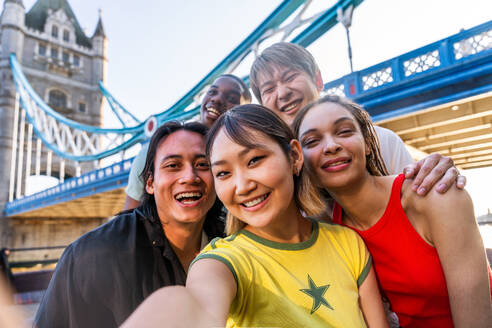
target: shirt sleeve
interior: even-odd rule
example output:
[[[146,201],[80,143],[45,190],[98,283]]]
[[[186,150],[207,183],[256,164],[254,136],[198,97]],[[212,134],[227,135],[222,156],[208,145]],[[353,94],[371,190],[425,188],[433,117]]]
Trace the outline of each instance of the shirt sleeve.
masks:
[[[357,240],[358,249],[359,261],[360,264],[358,268],[359,272],[357,279],[357,286],[360,287],[365,280],[370,271],[372,264],[372,258],[368,250],[361,237],[357,234],[355,234],[355,236]]]
[[[402,173],[404,167],[414,162],[410,154],[401,138],[392,131],[388,129],[377,126],[375,126],[375,129],[380,141],[381,155],[382,153],[383,160],[390,175],[396,175]]]
[[[139,202],[143,195],[144,191],[144,182],[140,176],[144,168],[148,149],[148,142],[140,151],[135,158],[132,163],[127,186],[125,190],[126,194],[130,197]]]
[[[369,273],[372,263],[372,259],[370,254],[364,242],[360,236],[354,231],[346,227],[339,226],[343,229],[343,233],[344,237],[346,250],[345,252],[347,259],[351,266],[353,276],[357,283],[357,285],[359,288],[366,278]]]
[[[202,259],[207,258],[211,258],[219,261],[226,265],[229,269],[233,275],[238,285],[238,272],[240,272],[239,266],[241,261],[235,255],[228,246],[224,244],[223,239],[217,237],[212,240],[200,253],[192,262],[190,265],[190,269],[193,264]]]
[[[242,302],[244,294],[250,287],[252,283],[250,277],[253,277],[253,269],[251,263],[248,259],[248,256],[241,251],[229,244],[228,242],[221,238],[214,238],[201,252],[194,260],[191,264],[190,267],[199,260],[207,258],[218,260],[227,266],[233,275],[237,286],[236,297],[231,305],[230,312],[232,314],[237,313],[242,307]]]

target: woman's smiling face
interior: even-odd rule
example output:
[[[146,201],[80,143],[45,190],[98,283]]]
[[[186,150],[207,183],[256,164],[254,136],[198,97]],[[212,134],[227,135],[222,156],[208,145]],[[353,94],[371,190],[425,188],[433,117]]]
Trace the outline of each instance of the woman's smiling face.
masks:
[[[294,201],[294,194],[293,165],[290,160],[277,142],[260,132],[249,130],[249,134],[256,143],[255,148],[249,148],[238,144],[231,140],[222,129],[217,135],[214,141],[210,156],[210,160],[215,183],[215,188],[218,196],[230,213],[251,227],[260,229],[284,217]]]
[[[362,174],[367,173],[366,166],[366,156],[370,152],[365,143],[362,132],[354,116],[345,108],[338,104],[327,102],[314,106],[305,116],[300,126],[299,133],[299,138],[306,161],[306,166],[314,176],[315,183],[319,186],[329,190],[346,187]]]

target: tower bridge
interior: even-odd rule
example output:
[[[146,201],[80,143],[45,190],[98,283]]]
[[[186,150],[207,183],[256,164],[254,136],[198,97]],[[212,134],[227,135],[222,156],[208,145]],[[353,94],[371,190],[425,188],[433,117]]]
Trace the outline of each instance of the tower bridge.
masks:
[[[2,73],[12,77],[8,102],[9,135],[3,149],[9,174],[0,181],[9,198],[4,208],[3,229],[18,229],[26,232],[19,226],[41,221],[55,227],[61,222],[72,224],[91,219],[96,220],[74,232],[56,240],[55,232],[37,240],[38,244],[32,244],[26,239],[11,237],[6,244],[11,247],[34,246],[44,246],[64,244],[118,212],[123,206],[124,194],[132,159],[125,155],[126,150],[147,140],[146,129],[151,121],[158,125],[170,119],[192,119],[198,114],[200,97],[214,78],[223,73],[233,73],[267,46],[277,41],[290,41],[307,47],[337,23],[337,12],[357,7],[363,0],[341,0],[317,13],[307,17],[306,13],[311,1],[284,0],[258,27],[195,86],[172,106],[142,123],[105,88],[105,32],[100,18],[92,38],[85,40],[75,24],[68,33],[72,44],[57,43],[60,50],[63,46],[72,51],[67,58],[44,58],[42,52],[56,47],[43,39],[44,34],[51,34],[53,26],[67,21],[67,17],[75,16],[66,1],[55,1],[59,6],[49,7],[54,2],[39,0],[31,10],[51,9],[41,32],[31,23],[17,29],[9,26],[21,18],[22,1],[6,0],[2,22]],[[377,124],[394,130],[412,150],[416,157],[433,152],[439,152],[452,157],[458,167],[464,169],[492,165],[492,20],[407,53],[325,84],[323,93],[342,95],[361,103],[370,113]],[[31,43],[37,58],[32,60],[53,75],[53,83],[62,83],[79,74],[81,68],[75,65],[75,56],[85,56],[84,66],[91,53],[95,56],[93,66],[102,68],[97,77],[91,77],[89,82],[76,81],[73,87],[85,88],[93,93],[87,98],[96,100],[95,104],[87,104],[86,111],[99,106],[104,96],[122,127],[109,129],[99,127],[100,122],[84,122],[75,114],[66,114],[53,105],[57,97],[39,88],[34,64],[26,60],[26,51],[4,45],[5,40],[22,40]],[[59,184],[32,194],[25,193],[26,179],[49,171],[56,174]],[[101,167],[101,161],[109,156],[120,156],[119,160],[106,167]],[[2,231],[2,243],[6,234]]]

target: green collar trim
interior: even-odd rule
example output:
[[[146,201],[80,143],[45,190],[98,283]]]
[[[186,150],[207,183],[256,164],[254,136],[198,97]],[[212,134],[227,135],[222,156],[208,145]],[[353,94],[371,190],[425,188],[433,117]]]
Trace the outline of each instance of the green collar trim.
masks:
[[[312,233],[310,238],[302,242],[298,243],[285,243],[272,241],[261,237],[249,231],[243,229],[238,233],[242,234],[256,242],[257,242],[271,248],[283,250],[301,250],[306,249],[312,246],[316,241],[318,237],[319,231],[319,227],[318,222],[311,220],[312,224]]]

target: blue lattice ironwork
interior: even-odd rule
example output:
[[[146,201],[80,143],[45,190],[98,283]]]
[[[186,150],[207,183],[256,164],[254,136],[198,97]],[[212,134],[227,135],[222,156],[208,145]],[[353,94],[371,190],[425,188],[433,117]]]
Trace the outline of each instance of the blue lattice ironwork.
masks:
[[[343,84],[339,84],[328,89],[323,90],[322,94],[325,95],[335,95],[343,97],[345,96],[345,87]]]
[[[405,61],[403,62],[404,72],[406,77],[419,73],[426,71],[431,68],[440,66],[440,61],[438,49],[418,56]]]
[[[386,67],[366,75],[362,76],[362,80],[363,90],[367,90],[387,84],[393,82],[392,69],[391,67]]]
[[[131,158],[114,164],[110,166],[89,172],[78,177],[68,179],[64,182],[35,194],[18,199],[8,203],[5,212],[6,216],[14,215],[24,211],[30,211],[39,208],[49,206],[53,204],[91,195],[97,190],[99,193],[126,186],[128,180],[128,176],[133,158]]]
[[[373,107],[381,107],[386,104],[393,103],[415,96],[422,97],[423,93],[488,74],[492,71],[492,64],[489,60],[492,56],[492,20],[483,24],[386,61],[361,71],[350,74],[324,85],[324,90],[331,90],[343,84],[346,97],[351,98],[365,106],[370,112]],[[374,120],[386,118],[390,115],[400,115],[412,111],[489,91],[492,87],[490,82],[475,88],[470,88],[461,92],[455,92],[435,99],[430,95],[431,100],[402,108],[386,113],[372,112]],[[480,80],[474,80],[478,86]]]
[[[481,52],[492,48],[492,29],[491,29],[465,39],[458,41],[453,44],[454,53],[454,57],[458,60]]]

